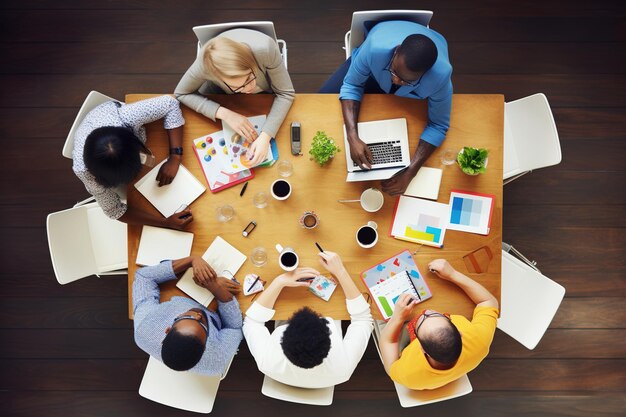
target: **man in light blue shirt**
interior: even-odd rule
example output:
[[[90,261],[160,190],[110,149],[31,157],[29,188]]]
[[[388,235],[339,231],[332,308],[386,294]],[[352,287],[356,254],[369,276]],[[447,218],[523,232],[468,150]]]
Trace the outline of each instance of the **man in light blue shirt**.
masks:
[[[366,169],[371,168],[372,157],[369,149],[358,136],[357,126],[361,100],[364,93],[386,93],[398,96],[419,99],[428,99],[428,121],[426,127],[420,136],[418,147],[407,169],[382,182],[383,190],[391,195],[402,194],[419,169],[432,153],[444,140],[449,127],[452,98],[451,65],[448,58],[447,43],[439,33],[419,24],[406,21],[387,21],[376,24],[369,32],[364,42],[324,85],[319,92],[326,93],[339,92],[351,156],[354,162]],[[343,77],[343,83],[339,89],[336,82]]]
[[[190,371],[207,375],[222,375],[236,351],[243,337],[241,328],[243,324],[242,315],[238,302],[232,295],[239,292],[239,285],[229,279],[218,278],[215,272],[201,257],[192,256],[174,261],[164,261],[157,265],[142,268],[137,271],[133,285],[133,297],[135,342],[140,348],[172,369],[179,371]],[[189,267],[193,268],[195,282],[211,291],[218,301],[217,313],[209,310],[192,299],[177,296],[166,302],[160,303],[160,293],[159,284],[176,278],[176,274],[184,273]]]

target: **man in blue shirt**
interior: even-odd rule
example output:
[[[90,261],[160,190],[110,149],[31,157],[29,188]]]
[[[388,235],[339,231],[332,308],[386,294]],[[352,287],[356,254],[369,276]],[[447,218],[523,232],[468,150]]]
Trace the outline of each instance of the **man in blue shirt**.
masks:
[[[319,92],[326,93],[339,92],[351,156],[354,162],[366,169],[371,168],[372,157],[369,149],[359,137],[357,127],[360,105],[364,93],[386,93],[398,96],[419,99],[428,99],[428,122],[420,137],[418,147],[411,160],[409,167],[381,184],[384,191],[392,195],[402,194],[421,166],[443,141],[449,127],[452,98],[451,65],[448,58],[447,43],[439,33],[419,24],[406,21],[387,21],[376,24],[369,32],[364,42],[324,85]],[[343,82],[339,90],[337,81],[342,78]]]
[[[243,322],[240,307],[234,295],[240,291],[239,285],[229,279],[219,278],[213,269],[198,255],[172,261],[164,261],[157,265],[142,268],[137,271],[133,285],[133,297],[135,342],[140,348],[172,369],[179,371],[189,371],[207,375],[222,375],[236,352],[243,337],[242,328]],[[160,303],[160,293],[159,284],[171,280],[176,279],[176,275],[184,272],[189,268],[193,268],[195,283],[213,292],[218,302],[217,312],[211,311],[192,299],[176,296],[169,301]]]

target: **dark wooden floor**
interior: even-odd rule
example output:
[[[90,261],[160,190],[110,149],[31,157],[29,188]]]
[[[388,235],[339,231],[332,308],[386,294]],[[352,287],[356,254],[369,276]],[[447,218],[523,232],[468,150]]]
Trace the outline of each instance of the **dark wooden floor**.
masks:
[[[298,2],[293,0],[194,1],[157,0],[27,0],[2,2],[0,24],[1,146],[0,155],[0,246],[2,301],[0,305],[0,414],[7,416],[159,416],[188,415],[140,398],[137,391],[148,358],[133,343],[131,322],[127,319],[125,277],[90,278],[62,287],[54,278],[47,247],[45,220],[47,213],[67,208],[88,195],[59,152],[82,100],[92,88],[123,100],[124,93],[170,93],[196,53],[193,25],[231,21],[274,20],[279,36],[288,42],[290,70],[297,92],[313,92],[343,60],[342,41],[353,11],[383,8],[421,8],[434,10],[431,27],[445,35],[449,43],[455,93],[504,93],[508,101],[542,91],[549,97],[560,135],[564,161],[558,166],[533,173],[505,187],[504,238],[538,261],[543,272],[566,287],[567,295],[547,334],[536,349],[530,352],[498,330],[490,357],[470,377],[475,391],[469,396],[419,409],[403,410],[371,345],[351,381],[337,387],[332,408],[323,410],[275,401],[260,395],[262,378],[244,344],[221,388],[213,415],[316,415],[322,411],[344,416],[407,415],[417,413],[446,416],[584,416],[623,415],[626,405],[626,301],[625,254],[626,60],[626,11],[623,1],[599,0],[585,2],[537,0],[523,1],[472,0],[383,2],[370,0]]]

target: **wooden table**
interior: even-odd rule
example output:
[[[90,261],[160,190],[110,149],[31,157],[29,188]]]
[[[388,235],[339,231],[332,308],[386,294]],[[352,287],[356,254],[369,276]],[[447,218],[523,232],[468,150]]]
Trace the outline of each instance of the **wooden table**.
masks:
[[[357,199],[365,188],[378,186],[378,182],[346,183],[345,151],[343,142],[341,106],[337,95],[299,94],[277,135],[280,158],[290,160],[294,166],[294,174],[287,179],[294,185],[292,195],[285,201],[270,200],[267,208],[259,209],[252,204],[252,196],[259,191],[269,191],[270,184],[279,177],[276,166],[255,169],[256,177],[250,181],[245,195],[240,198],[241,184],[212,195],[209,189],[191,205],[195,220],[187,230],[195,234],[192,253],[201,256],[218,234],[249,257],[253,247],[264,246],[268,252],[268,263],[260,269],[247,260],[237,275],[242,280],[245,274],[256,273],[268,282],[281,273],[274,247],[276,243],[294,248],[300,257],[300,266],[311,266],[325,272],[318,262],[315,240],[325,249],[339,253],[354,281],[363,292],[367,291],[359,276],[362,271],[405,249],[416,250],[420,245],[395,239],[388,236],[396,198],[385,195],[385,203],[378,213],[366,213],[358,203],[347,204],[337,203],[337,199]],[[484,147],[490,151],[486,174],[467,176],[455,165],[445,167],[437,201],[448,203],[451,188],[496,195],[490,234],[486,236],[447,230],[443,249],[423,246],[414,257],[434,296],[419,307],[465,315],[470,318],[475,305],[460,289],[428,272],[426,264],[435,258],[447,258],[455,268],[480,282],[499,299],[501,275],[503,132],[504,100],[502,95],[454,95],[450,128],[443,146],[432,155],[424,166],[441,167],[440,152],[445,148],[459,149],[464,146]],[[419,136],[427,120],[427,102],[388,95],[365,95],[361,106],[360,121],[376,120],[403,117],[407,118],[411,153],[415,150]],[[285,288],[276,302],[276,319],[286,319],[299,307],[307,305],[322,314],[337,319],[349,319],[342,291],[339,287],[327,303],[303,289]],[[215,122],[181,105],[185,119],[183,164],[206,185],[203,174],[194,154],[192,140],[209,133],[221,130],[221,121]],[[248,116],[267,114],[274,97],[270,95],[221,95],[213,98],[230,109]],[[310,142],[317,130],[323,130],[334,139],[342,150],[327,166],[321,167],[309,159]],[[469,274],[462,257],[483,246],[489,246],[494,256],[485,274]],[[168,154],[168,140],[161,120],[147,126],[148,144],[160,162]],[[132,319],[132,285],[136,268],[135,262],[142,226],[128,226],[129,279],[129,314]],[[356,229],[370,220],[376,221],[379,228],[379,241],[373,249],[362,249],[355,241]],[[302,156],[291,156],[289,128],[292,121],[301,122]],[[297,221],[305,210],[314,210],[321,218],[319,226],[312,230],[304,230]],[[128,189],[128,204],[159,214],[131,185]],[[215,214],[216,207],[224,203],[230,203],[236,210],[235,218],[226,223],[217,222]],[[161,300],[166,300],[175,295],[184,295],[172,281],[161,285]],[[249,238],[242,237],[242,230],[253,218],[259,224]],[[130,103],[155,96],[146,94],[129,94],[125,102]],[[238,296],[243,312],[249,307],[251,296]],[[374,305],[371,310],[376,318],[382,318]],[[139,178],[149,170],[145,167]]]

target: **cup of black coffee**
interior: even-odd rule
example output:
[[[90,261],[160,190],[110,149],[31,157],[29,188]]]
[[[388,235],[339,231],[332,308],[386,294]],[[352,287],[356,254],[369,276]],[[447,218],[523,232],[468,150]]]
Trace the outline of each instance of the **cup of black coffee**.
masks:
[[[357,243],[364,248],[369,248],[374,247],[378,240],[377,225],[374,221],[370,221],[365,225],[361,226],[357,231],[356,236]]]
[[[279,253],[279,257],[278,259],[280,267],[287,272],[295,270],[297,267],[299,262],[299,258],[293,249],[288,247],[284,249],[280,244],[276,244],[276,249]]]
[[[290,196],[292,189],[290,184],[287,180],[283,179],[278,179],[273,182],[270,190],[273,197],[278,200],[286,200]]]

